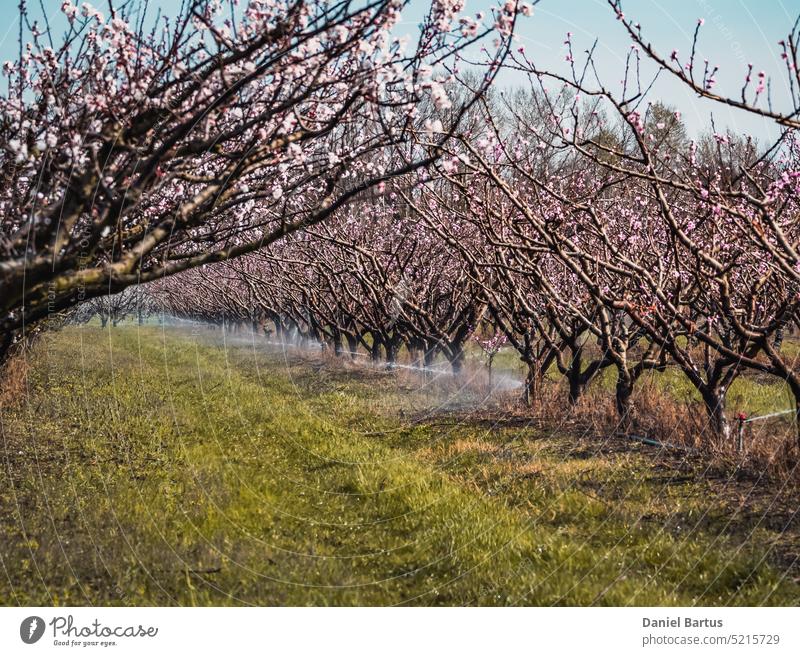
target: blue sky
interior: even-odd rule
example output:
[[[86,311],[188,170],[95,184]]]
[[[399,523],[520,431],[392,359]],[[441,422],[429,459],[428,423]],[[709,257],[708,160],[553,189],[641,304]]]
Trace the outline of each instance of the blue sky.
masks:
[[[774,106],[785,107],[788,96],[778,41],[786,37],[800,11],[800,0],[676,0],[657,2],[653,0],[629,0],[622,5],[626,16],[641,24],[646,39],[667,57],[675,47],[683,57],[689,55],[692,37],[698,18],[706,19],[701,34],[699,56],[720,67],[716,91],[738,96],[749,63],[754,63],[754,71],[765,70],[772,78]],[[523,23],[519,35],[526,50],[540,67],[566,71],[564,39],[567,31],[572,31],[576,53],[589,48],[596,37],[599,41],[597,55],[599,73],[609,88],[618,88],[630,44],[629,37],[604,0],[543,0],[536,8],[534,16]],[[653,96],[675,106],[681,111],[690,133],[694,134],[708,126],[712,111],[716,124],[765,138],[776,131],[771,123],[742,112],[697,99],[688,89],[669,76],[663,76],[655,86]]]
[[[773,100],[776,108],[786,108],[787,91],[777,41],[785,37],[800,12],[800,0],[629,0],[623,4],[626,15],[642,24],[646,38],[667,56],[676,47],[682,55],[688,54],[697,18],[705,18],[698,55],[720,67],[716,91],[738,95],[748,63],[753,62],[756,71],[763,70],[772,77]],[[599,41],[597,53],[598,69],[609,88],[618,88],[630,42],[624,29],[618,22],[604,0],[542,0],[536,8],[534,16],[521,21],[517,36],[527,53],[540,67],[566,72],[564,39],[567,32],[572,31],[576,54],[589,47],[596,37]],[[658,84],[652,97],[666,101],[681,111],[690,133],[695,134],[708,126],[712,110],[718,127],[727,127],[766,139],[775,132],[773,125],[762,119],[696,99],[688,89],[665,76]],[[18,15],[15,1],[3,0],[0,16],[0,60],[16,59],[17,47]],[[429,0],[413,0],[403,14],[404,24],[400,27],[412,32],[429,4]],[[175,12],[179,0],[150,0],[151,9],[161,6],[166,14]],[[492,3],[487,0],[466,0],[466,12],[471,13],[487,9]],[[61,0],[41,0],[45,10],[58,21]],[[505,86],[524,83],[520,75],[507,74],[500,81]],[[105,10],[106,0],[95,0],[96,7]],[[38,5],[38,0],[28,0],[31,6]]]

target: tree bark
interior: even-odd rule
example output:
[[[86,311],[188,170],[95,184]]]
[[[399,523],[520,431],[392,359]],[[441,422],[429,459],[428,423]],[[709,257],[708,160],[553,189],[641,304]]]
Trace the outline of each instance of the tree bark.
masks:
[[[382,350],[381,341],[373,335],[373,340],[370,351],[371,360],[373,364],[377,364],[380,362],[382,355]]]
[[[337,330],[333,334],[332,340],[334,349],[334,353],[336,357],[341,357],[343,353],[342,336]]]
[[[461,344],[451,347],[452,353],[450,362],[453,375],[457,377],[460,376],[463,370],[464,358],[465,358],[462,345]]]
[[[395,366],[397,358],[397,346],[390,342],[387,342],[385,346],[387,367],[392,370]]]
[[[349,354],[352,360],[355,360],[357,355],[359,341],[357,336],[349,333],[346,333],[346,339],[348,344],[348,348]]]
[[[527,362],[527,372],[523,390],[523,402],[527,407],[531,407],[541,400],[543,389],[543,383],[544,373],[537,359]]]
[[[581,374],[582,360],[582,349],[579,348],[573,351],[572,357],[566,375],[569,386],[568,401],[570,406],[575,406],[579,401],[585,390],[586,382]]]
[[[586,388],[586,383],[580,375],[568,375],[569,389],[568,401],[570,406],[576,406],[585,392]]]
[[[634,378],[626,371],[618,370],[618,375],[615,392],[615,405],[621,428],[628,431],[632,426],[634,417],[634,412],[632,398],[634,387]]]
[[[707,413],[710,426],[715,435],[726,442],[730,437],[730,425],[725,413],[726,399],[726,392],[718,388],[714,388],[701,391]]]

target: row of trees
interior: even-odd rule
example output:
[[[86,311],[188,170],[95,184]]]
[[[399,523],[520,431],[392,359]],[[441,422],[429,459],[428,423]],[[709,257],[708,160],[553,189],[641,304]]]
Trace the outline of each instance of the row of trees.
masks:
[[[96,297],[77,306],[65,314],[64,319],[73,324],[83,324],[97,318],[103,328],[109,325],[114,328],[121,322],[134,317],[140,325],[145,323],[145,320],[153,315],[159,316],[162,311],[157,299],[143,286],[131,286],[116,294],[110,294]]]
[[[679,370],[703,400],[711,429],[723,439],[731,435],[725,399],[732,383],[748,369],[787,381],[800,410],[800,369],[784,339],[800,316],[799,204],[800,156],[795,109],[783,114],[760,102],[762,91],[744,85],[741,102],[710,93],[711,69],[699,81],[691,67],[661,57],[621,12],[618,2],[610,5],[637,44],[622,92],[611,92],[599,79],[590,50],[568,77],[541,71],[524,52],[512,54],[509,64],[528,76],[530,87],[513,94],[484,93],[460,119],[460,129],[441,142],[445,155],[433,164],[398,177],[333,214],[329,220],[240,260],[198,270],[170,281],[164,289],[177,313],[271,324],[277,333],[328,342],[338,354],[362,348],[393,363],[402,344],[423,363],[443,355],[457,374],[463,365],[465,343],[476,332],[503,335],[527,367],[524,401],[532,404],[541,394],[545,373],[555,368],[568,380],[568,403],[577,404],[589,384],[606,368],[616,373],[615,404],[622,425],[635,419],[634,389],[645,372],[671,367]],[[647,84],[635,73],[642,52],[702,95],[772,119],[783,127],[777,142],[767,145],[726,130],[690,140],[676,110],[646,100]],[[790,88],[797,90],[796,31],[786,38]],[[452,116],[440,108],[426,122],[434,140]],[[472,95],[469,83],[446,89],[451,97]]]
[[[748,369],[786,380],[800,406],[800,372],[784,337],[798,319],[800,271],[798,228],[800,79],[796,28],[781,42],[790,109],[775,109],[763,75],[746,70],[740,98],[715,94],[715,67],[696,63],[699,23],[689,58],[662,55],[614,0],[608,6],[633,41],[623,75],[606,86],[591,48],[577,56],[568,34],[566,75],[540,69],[534,56],[510,48],[515,22],[530,6],[511,0],[473,18],[458,0],[434,0],[410,54],[393,34],[403,2],[250,1],[246,6],[191,0],[184,16],[155,27],[129,3],[107,16],[63,2],[71,26],[60,49],[49,46],[50,32],[31,25],[34,42],[7,71],[10,91],[0,106],[3,238],[0,242],[0,321],[6,346],[52,312],[141,282],[159,305],[180,316],[268,325],[284,340],[292,336],[329,343],[337,353],[366,349],[374,359],[395,362],[402,346],[423,363],[442,355],[459,374],[467,341],[476,334],[506,339],[527,367],[524,401],[540,398],[545,373],[555,368],[568,380],[568,403],[577,404],[593,380],[609,367],[616,373],[615,404],[622,424],[634,421],[633,393],[644,372],[674,367],[681,372],[702,397],[711,428],[724,439],[730,435],[725,396],[734,380]],[[689,140],[678,111],[649,99],[658,76],[667,74],[704,98],[773,120],[782,132],[772,145],[713,128],[701,139]],[[491,81],[503,66],[529,81],[516,93],[492,92]],[[472,46],[487,35],[494,38],[492,52]]]
[[[395,34],[406,0],[248,0],[185,0],[177,17],[166,17],[144,0],[107,0],[102,11],[87,3],[61,2],[62,22],[32,17],[24,0],[20,1],[20,52],[17,60],[3,65],[7,88],[0,103],[0,359],[44,318],[89,299],[262,248],[301,228],[321,222],[374,186],[428,165],[439,156],[439,145],[491,82],[506,54],[518,13],[530,13],[526,5],[510,1],[478,18],[460,15],[462,0],[434,0],[416,35]],[[452,105],[442,85],[455,76],[464,49],[479,53],[486,73],[435,141],[419,134],[419,106],[424,101],[442,109]],[[60,22],[68,26],[61,37],[55,32]]]

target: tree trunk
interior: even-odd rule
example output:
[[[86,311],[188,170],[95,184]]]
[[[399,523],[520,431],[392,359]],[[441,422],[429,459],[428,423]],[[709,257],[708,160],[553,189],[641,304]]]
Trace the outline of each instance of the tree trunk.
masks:
[[[795,411],[794,418],[796,435],[797,443],[798,448],[800,448],[800,399],[795,395]]]
[[[568,375],[569,389],[568,401],[570,406],[576,406],[583,395],[586,389],[586,382],[581,375],[579,369],[575,368],[571,368]]]
[[[457,377],[460,376],[463,370],[464,358],[464,352],[461,344],[452,347],[452,357],[450,361],[453,375]]]
[[[416,366],[421,366],[422,359],[420,355],[420,349],[412,343],[407,343],[406,345],[411,363]]]
[[[527,407],[531,407],[540,401],[542,397],[544,381],[544,370],[539,360],[526,361],[527,368],[527,372],[523,388],[523,402]]]
[[[582,362],[582,350],[578,347],[573,353],[566,375],[569,386],[569,390],[568,401],[570,406],[575,406],[583,395],[586,387],[586,382],[581,374]]]
[[[800,447],[800,381],[794,376],[787,376],[786,379],[795,400],[795,413],[794,417],[797,442],[798,447]]]
[[[432,368],[435,362],[436,354],[436,349],[433,347],[429,347],[424,344],[420,350],[420,358],[417,365],[421,368],[423,375],[426,380],[432,379]]]
[[[346,338],[348,345],[348,349],[351,359],[355,360],[357,355],[358,347],[358,336],[347,333]]]
[[[621,428],[625,431],[629,430],[632,426],[634,416],[634,412],[632,400],[634,385],[634,379],[627,371],[618,370],[618,375],[615,393],[615,405]]]
[[[370,351],[371,360],[373,364],[377,364],[381,361],[382,352],[381,341],[377,339],[373,336],[373,340]]]
[[[385,345],[387,368],[394,369],[396,364],[397,356],[397,345],[391,341],[387,341]]]
[[[709,421],[709,425],[716,436],[727,442],[730,437],[730,425],[725,414],[726,392],[719,389],[709,389],[703,391],[702,395]]]

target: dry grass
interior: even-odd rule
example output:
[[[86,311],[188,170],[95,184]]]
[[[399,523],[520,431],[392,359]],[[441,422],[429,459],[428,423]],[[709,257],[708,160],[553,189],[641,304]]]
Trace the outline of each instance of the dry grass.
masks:
[[[514,415],[559,430],[569,429],[578,433],[608,436],[617,434],[651,439],[676,450],[692,452],[706,459],[710,467],[724,471],[740,470],[747,475],[783,482],[800,483],[800,452],[795,424],[780,418],[745,425],[743,453],[737,451],[738,422],[733,412],[728,411],[732,435],[725,441],[714,434],[709,426],[704,407],[699,402],[685,398],[661,384],[648,380],[638,385],[633,398],[634,415],[631,424],[626,428],[621,425],[614,404],[613,393],[599,383],[592,386],[576,406],[570,408],[567,403],[567,387],[565,382],[551,378],[547,381],[541,397],[529,407],[523,407],[517,395],[504,394],[495,398],[494,409],[506,416]]]
[[[18,407],[24,398],[25,398],[30,370],[27,349],[23,348],[15,351],[0,368],[0,407],[5,408]]]

